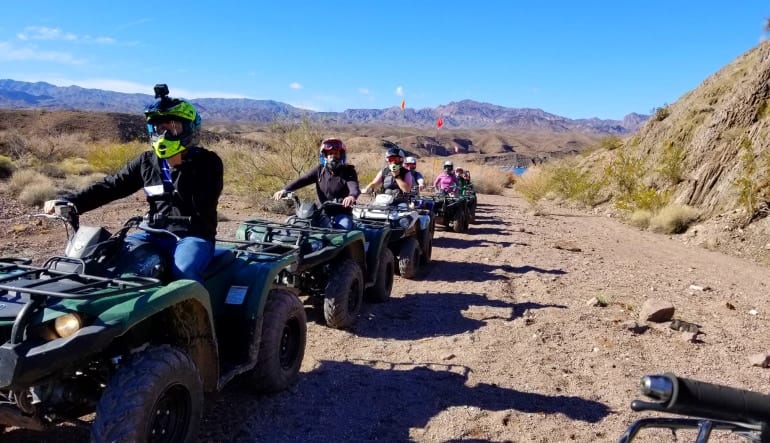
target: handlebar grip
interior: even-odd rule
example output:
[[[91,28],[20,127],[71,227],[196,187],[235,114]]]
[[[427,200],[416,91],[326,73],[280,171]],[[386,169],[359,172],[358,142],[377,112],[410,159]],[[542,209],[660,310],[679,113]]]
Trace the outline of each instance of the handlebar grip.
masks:
[[[770,395],[750,391],[696,380],[678,377],[670,372],[662,375],[672,383],[672,388],[669,399],[661,398],[664,402],[664,411],[719,420],[759,422],[770,423]],[[662,377],[660,376],[647,376],[643,381],[652,377]]]
[[[165,219],[170,222],[178,222],[191,223],[193,217],[189,216],[166,216]]]

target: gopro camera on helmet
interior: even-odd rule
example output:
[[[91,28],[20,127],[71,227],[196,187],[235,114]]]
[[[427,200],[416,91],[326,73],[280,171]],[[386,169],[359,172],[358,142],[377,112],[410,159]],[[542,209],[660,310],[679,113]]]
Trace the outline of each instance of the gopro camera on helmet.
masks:
[[[167,84],[156,84],[154,87],[155,98],[164,98],[169,95],[169,90]]]

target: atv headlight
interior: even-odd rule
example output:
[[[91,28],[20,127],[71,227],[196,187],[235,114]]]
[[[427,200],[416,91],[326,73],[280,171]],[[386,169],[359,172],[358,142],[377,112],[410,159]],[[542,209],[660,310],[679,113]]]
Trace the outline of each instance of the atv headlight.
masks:
[[[77,332],[82,326],[82,320],[78,315],[73,313],[69,313],[59,317],[55,319],[54,324],[54,328],[56,332],[60,337],[65,338],[70,336]]]
[[[404,217],[399,220],[399,224],[401,228],[406,228],[410,226],[411,222],[411,218],[409,217]]]

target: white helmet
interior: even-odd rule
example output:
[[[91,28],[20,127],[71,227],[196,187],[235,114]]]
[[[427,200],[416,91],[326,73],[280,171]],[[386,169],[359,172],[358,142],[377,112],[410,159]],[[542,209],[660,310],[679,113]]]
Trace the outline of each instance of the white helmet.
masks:
[[[404,164],[416,164],[416,158],[412,156],[407,156],[404,162]]]

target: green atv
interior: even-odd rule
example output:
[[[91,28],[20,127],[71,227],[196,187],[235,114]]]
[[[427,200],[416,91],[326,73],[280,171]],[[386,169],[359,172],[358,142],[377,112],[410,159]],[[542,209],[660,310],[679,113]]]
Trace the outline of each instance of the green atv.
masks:
[[[330,228],[324,209],[340,203],[328,202],[322,205],[307,202],[302,203],[297,195],[290,192],[285,199],[295,201],[296,214],[282,223],[256,218],[243,222],[236,232],[237,240],[285,244],[300,248],[297,262],[280,273],[279,278],[282,284],[295,288],[323,307],[323,316],[327,326],[340,329],[352,327],[361,309],[364,296],[370,301],[383,302],[388,300],[392,291],[394,270],[394,258],[387,246],[391,228],[386,225],[358,227],[352,230]]]
[[[42,266],[32,266],[27,259],[0,258],[0,429],[10,426],[42,431],[61,422],[90,427],[92,441],[136,442],[141,441],[180,442],[195,441],[203,409],[203,393],[217,391],[238,375],[257,392],[281,391],[297,380],[307,340],[305,310],[294,291],[277,283],[281,270],[298,263],[297,247],[253,242],[219,242],[213,259],[204,276],[204,285],[192,280],[169,281],[167,270],[170,260],[149,244],[126,242],[126,233],[133,228],[161,234],[165,230],[141,217],[132,218],[114,235],[99,227],[79,226],[72,207],[60,206],[53,217],[69,222],[75,232],[69,236],[65,256],[51,258]],[[95,412],[92,424],[82,418]]]
[[[444,226],[448,229],[452,229],[455,233],[462,233],[468,230],[471,219],[475,217],[475,195],[474,193],[472,201],[470,197],[441,191],[437,191],[434,195],[423,197],[424,199],[433,201],[433,209],[436,215],[435,222]]]

